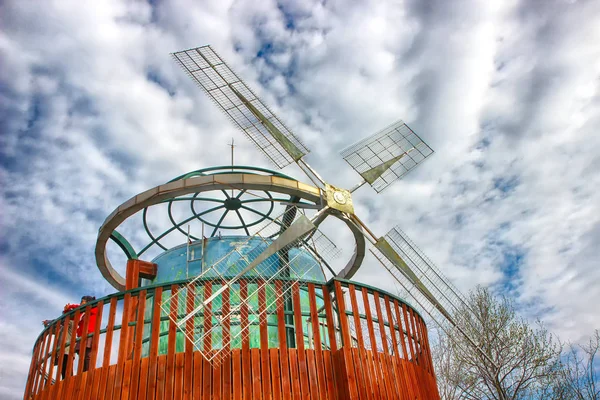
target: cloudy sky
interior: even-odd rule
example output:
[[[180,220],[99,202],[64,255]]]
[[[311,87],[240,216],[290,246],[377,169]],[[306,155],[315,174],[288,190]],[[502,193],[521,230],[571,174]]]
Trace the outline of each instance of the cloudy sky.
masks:
[[[581,341],[600,325],[600,271],[597,251],[600,247],[600,40],[600,2],[591,0],[453,1],[222,1],[207,2],[37,1],[11,0],[0,2],[0,210],[0,398],[22,397],[33,342],[42,329],[41,320],[57,316],[66,302],[75,302],[86,292],[100,297],[113,291],[97,271],[93,253],[98,227],[113,209],[132,196],[190,170],[221,164],[230,156],[226,142],[235,137],[237,163],[271,167],[169,57],[170,52],[210,43],[313,151],[306,158],[331,183],[350,188],[359,178],[338,156],[340,149],[402,118],[437,152],[430,160],[379,196],[366,185],[355,194],[358,212],[380,235],[398,224],[464,292],[481,283],[513,297],[527,318],[543,320],[562,340]],[[374,282],[384,273],[370,258],[356,280]],[[305,180],[293,167],[283,171]]]

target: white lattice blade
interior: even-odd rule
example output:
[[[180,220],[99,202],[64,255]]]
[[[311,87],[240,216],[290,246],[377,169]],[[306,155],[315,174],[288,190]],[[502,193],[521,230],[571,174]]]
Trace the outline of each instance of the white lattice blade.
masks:
[[[415,133],[403,121],[399,121],[364,139],[342,151],[341,155],[348,164],[364,178],[377,192],[381,192],[396,180],[401,178],[433,154],[433,150]]]
[[[209,45],[173,53],[175,59],[191,77],[244,133],[277,167],[282,168],[298,160],[308,153],[308,149],[227,65]]]

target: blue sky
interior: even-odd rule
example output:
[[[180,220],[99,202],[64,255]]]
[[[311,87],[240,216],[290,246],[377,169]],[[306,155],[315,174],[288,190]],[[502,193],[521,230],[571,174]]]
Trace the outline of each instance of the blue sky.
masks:
[[[41,320],[58,315],[64,303],[77,301],[83,294],[103,295],[113,292],[95,267],[93,251],[98,227],[113,209],[132,196],[190,170],[221,164],[230,155],[226,144],[233,136],[238,144],[235,156],[239,163],[271,167],[172,61],[169,52],[211,43],[313,152],[306,158],[330,182],[350,188],[358,178],[337,154],[346,146],[402,118],[437,152],[430,160],[381,195],[364,186],[355,196],[358,212],[381,235],[398,224],[464,292],[481,283],[513,296],[528,318],[542,320],[564,340],[582,341],[599,326],[600,274],[597,251],[600,246],[600,135],[600,26],[600,4],[596,1],[432,1],[352,2],[292,1],[141,2],[9,1],[0,3],[0,178],[1,235],[0,240],[0,397],[10,399],[22,396],[32,345],[42,327]],[[356,278],[369,283],[383,282],[384,272],[372,259]],[[291,166],[282,172],[304,178]]]

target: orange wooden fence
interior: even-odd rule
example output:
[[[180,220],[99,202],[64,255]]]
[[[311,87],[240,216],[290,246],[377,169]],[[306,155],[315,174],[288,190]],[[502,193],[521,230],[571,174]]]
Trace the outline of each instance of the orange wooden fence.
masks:
[[[262,314],[265,296],[258,296],[259,309],[241,306],[235,320],[226,320],[221,335],[231,335],[235,326],[249,329],[250,335],[242,337],[239,344],[222,350],[218,341],[208,334],[199,352],[179,333],[169,317],[178,317],[177,299],[194,294],[184,289],[185,281],[152,287],[145,287],[115,294],[88,304],[54,321],[40,335],[34,347],[24,399],[123,399],[420,399],[439,399],[425,324],[420,315],[400,299],[377,289],[348,281],[332,280],[326,284],[311,282],[294,283],[291,288],[289,306],[280,301],[274,310]],[[91,337],[91,347],[87,349],[83,340],[79,356],[70,343],[76,343],[75,325],[71,336],[58,334],[71,321],[88,320],[92,308],[98,308],[98,319]],[[206,330],[215,316],[228,315],[234,301],[225,290],[222,303],[203,309],[202,328]],[[202,353],[227,351],[223,362],[217,365],[206,361]],[[160,308],[161,296],[177,294],[168,313]],[[83,358],[87,350],[91,354],[89,371],[83,371]],[[207,280],[202,294],[207,298],[216,282]],[[285,280],[273,281],[273,289],[280,292]],[[242,297],[249,291],[243,281],[238,289]],[[60,372],[64,360],[67,366],[67,376],[63,379]],[[254,320],[253,312],[261,317]]]

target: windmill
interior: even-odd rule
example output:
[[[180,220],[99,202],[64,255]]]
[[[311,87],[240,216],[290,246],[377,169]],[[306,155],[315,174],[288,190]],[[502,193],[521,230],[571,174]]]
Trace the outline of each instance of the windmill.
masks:
[[[285,228],[279,238],[266,248],[261,248],[254,261],[244,263],[233,277],[223,277],[224,287],[232,288],[241,276],[258,267],[272,256],[287,257],[283,251],[313,235],[319,222],[329,213],[340,215],[352,224],[373,246],[369,249],[389,273],[413,299],[417,306],[431,317],[439,327],[446,331],[454,327],[464,336],[470,344],[487,358],[486,354],[460,327],[456,320],[456,312],[468,308],[465,298],[402,230],[396,227],[383,236],[376,236],[356,214],[353,206],[352,193],[367,182],[378,194],[383,191],[433,154],[433,150],[401,120],[341,151],[341,156],[363,179],[350,189],[340,188],[325,181],[305,160],[309,150],[230,68],[209,45],[173,53],[174,59],[228,117],[275,166],[282,169],[294,162],[321,191],[322,203],[318,212],[311,220],[305,217],[284,223],[284,214],[277,226]],[[176,322],[181,329],[204,307],[214,300],[218,292],[199,304],[194,304],[194,310]],[[290,204],[287,211],[288,216],[296,213],[295,205]],[[194,340],[195,332],[188,332],[188,338]]]

